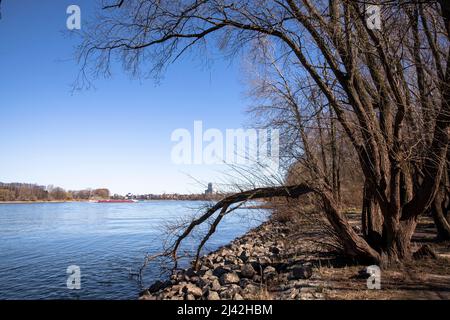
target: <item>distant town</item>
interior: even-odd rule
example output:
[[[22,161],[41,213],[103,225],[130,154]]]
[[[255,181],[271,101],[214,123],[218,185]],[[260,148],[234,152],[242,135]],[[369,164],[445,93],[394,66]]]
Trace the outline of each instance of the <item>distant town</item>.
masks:
[[[220,196],[219,192],[214,192],[212,183],[208,183],[207,189],[203,193],[199,194],[185,194],[173,193],[153,194],[149,194],[137,195],[130,193],[124,196],[119,195],[115,194],[110,197],[111,199],[118,200],[122,199],[139,200],[207,200],[214,199]]]
[[[129,193],[125,195],[115,194],[111,195],[110,190],[106,188],[75,190],[66,190],[60,187],[56,187],[52,185],[48,186],[41,186],[36,184],[20,183],[0,183],[0,202],[10,202],[19,201],[23,202],[46,201],[83,201],[109,199],[118,200],[204,200],[214,200],[224,195],[214,191],[212,183],[208,183],[207,189],[203,193],[195,194],[164,193],[162,194],[135,194]]]

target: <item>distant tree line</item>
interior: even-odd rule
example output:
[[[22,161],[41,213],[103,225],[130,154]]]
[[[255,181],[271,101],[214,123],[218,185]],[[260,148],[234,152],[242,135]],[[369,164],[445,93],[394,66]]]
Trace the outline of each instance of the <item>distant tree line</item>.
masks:
[[[46,187],[35,184],[19,183],[0,183],[0,201],[54,201],[79,200],[102,199],[108,199],[110,196],[110,192],[107,188],[93,189],[87,189],[76,191],[67,191],[60,187],[55,187],[51,185]]]

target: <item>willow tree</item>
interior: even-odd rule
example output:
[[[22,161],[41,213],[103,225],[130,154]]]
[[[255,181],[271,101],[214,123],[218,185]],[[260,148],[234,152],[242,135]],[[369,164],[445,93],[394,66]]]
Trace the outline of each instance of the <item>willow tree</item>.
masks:
[[[124,68],[134,73],[143,70],[158,73],[170,62],[189,51],[208,47],[208,43],[216,43],[221,49],[233,52],[245,52],[249,44],[270,42],[278,57],[289,57],[293,68],[310,80],[325,98],[356,154],[366,182],[366,197],[380,209],[370,212],[382,219],[382,230],[372,230],[379,233],[381,243],[375,246],[353,230],[340,208],[332,189],[319,182],[312,186],[294,186],[252,190],[223,200],[188,227],[187,233],[202,221],[217,214],[218,222],[230,205],[248,198],[278,196],[298,196],[306,192],[317,192],[325,206],[325,215],[338,235],[347,255],[376,262],[398,261],[411,258],[411,238],[416,226],[418,216],[429,211],[439,187],[446,157],[449,137],[450,103],[450,56],[449,52],[450,10],[444,1],[381,1],[381,30],[375,29],[367,20],[367,1],[331,0],[312,1],[308,0],[128,0],[103,0],[100,17],[88,30],[80,47],[80,58],[83,75],[108,73],[112,59],[117,58],[123,63]],[[174,257],[179,244],[178,240],[173,247]]]

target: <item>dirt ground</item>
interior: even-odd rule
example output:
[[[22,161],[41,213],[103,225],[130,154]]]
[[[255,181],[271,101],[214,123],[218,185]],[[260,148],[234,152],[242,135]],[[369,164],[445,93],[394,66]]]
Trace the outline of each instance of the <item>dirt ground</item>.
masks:
[[[426,243],[438,254],[438,259],[429,259],[419,260],[400,266],[394,266],[381,270],[381,289],[368,290],[367,285],[367,278],[359,275],[364,266],[355,264],[350,261],[344,261],[323,246],[323,234],[310,225],[297,231],[291,236],[301,241],[295,241],[297,254],[295,259],[313,265],[315,275],[312,279],[306,280],[299,284],[304,290],[309,287],[308,294],[310,299],[347,299],[351,300],[382,299],[431,299],[435,300],[444,299],[450,299],[450,242],[443,242],[439,243],[435,242],[436,232],[432,220],[428,217],[422,217],[419,222],[416,232],[413,238],[413,247],[415,251]],[[348,214],[353,225],[359,225],[359,217],[355,214]],[[269,288],[269,292],[275,300],[280,292],[275,288]]]

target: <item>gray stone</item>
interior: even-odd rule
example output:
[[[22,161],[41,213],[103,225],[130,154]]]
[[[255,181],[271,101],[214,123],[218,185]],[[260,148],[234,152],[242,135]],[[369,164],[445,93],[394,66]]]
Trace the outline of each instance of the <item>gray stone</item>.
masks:
[[[189,277],[191,278],[189,279],[191,283],[197,284],[200,279],[198,276],[191,276],[193,277]]]
[[[271,266],[269,266],[264,269],[263,274],[265,281],[267,281],[269,282],[277,278],[278,274],[275,268]]]
[[[250,264],[245,264],[241,269],[241,275],[243,278],[247,278],[251,279],[255,274],[256,273],[252,265]]]
[[[201,297],[203,293],[202,289],[198,287],[195,285],[188,283],[190,284],[186,284],[183,289],[183,292],[187,293],[188,295],[190,294],[197,298]]]
[[[231,253],[231,251],[227,249],[223,248],[225,249],[223,249],[219,251],[219,255],[225,258],[226,257],[230,255]]]
[[[271,259],[270,258],[265,256],[261,256],[260,258],[259,256],[257,260],[260,265],[267,265],[272,263]]]
[[[218,293],[214,291],[209,291],[208,295],[207,296],[207,300],[220,300],[220,297]]]
[[[239,263],[235,257],[234,256],[230,256],[226,258],[225,257],[224,264],[225,265],[232,265],[237,264]]]
[[[259,283],[263,280],[262,279],[261,276],[256,274],[252,279],[254,282]]]
[[[275,268],[271,266],[267,266],[264,270],[263,272],[264,274],[269,273],[277,273],[276,269]]]
[[[207,283],[203,278],[196,276],[190,278],[190,282],[194,283],[196,285],[201,288],[205,287],[207,284]]]
[[[187,294],[186,296],[186,300],[196,300],[194,296],[191,294]]]
[[[231,269],[222,267],[218,267],[213,270],[213,275],[220,278],[223,275],[229,272],[231,271],[229,270]]]
[[[238,293],[236,293],[233,298],[235,300],[244,300],[244,298]]]
[[[220,292],[220,295],[219,293],[221,299],[226,300],[231,300],[233,298],[234,294],[232,291],[233,290],[226,289],[228,290],[224,290]]]
[[[209,277],[213,276],[213,270],[209,269],[206,271],[205,272],[203,276],[209,278]],[[213,267],[212,265],[211,267]]]
[[[211,284],[211,289],[215,291],[217,291],[221,289],[221,287],[220,282],[216,279],[212,281]]]
[[[235,265],[230,265],[231,272],[232,271],[240,272],[242,264],[233,264]]]
[[[204,273],[205,272],[210,268],[206,265],[204,264],[202,264],[200,268],[200,271]]]
[[[253,296],[257,295],[260,290],[261,289],[257,286],[253,284],[248,284],[242,291],[242,293],[246,296]]]
[[[221,293],[220,291],[220,296],[222,299],[226,299],[229,300],[233,299],[236,294],[241,293],[241,289],[238,285],[232,284],[222,289]]]
[[[244,263],[247,262],[250,256],[249,252],[247,250],[243,250],[240,254],[239,257]]]
[[[242,288],[244,288],[250,284],[254,283],[249,279],[243,278],[242,278],[239,283],[239,286]]]
[[[197,272],[192,268],[188,268],[185,273],[186,276],[191,277],[197,276]]]
[[[223,274],[220,278],[220,282],[222,285],[231,284],[238,284],[240,279],[236,272],[230,272]]]

